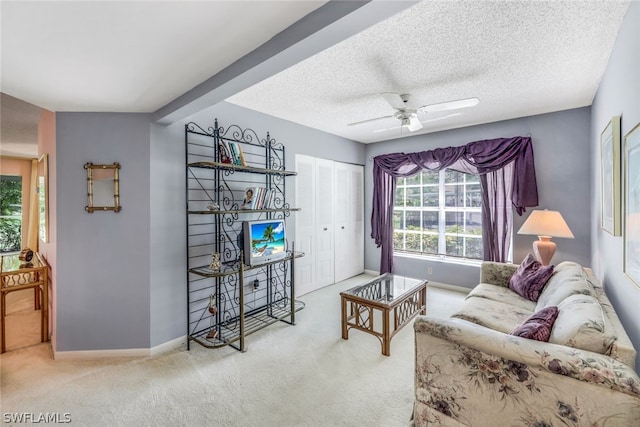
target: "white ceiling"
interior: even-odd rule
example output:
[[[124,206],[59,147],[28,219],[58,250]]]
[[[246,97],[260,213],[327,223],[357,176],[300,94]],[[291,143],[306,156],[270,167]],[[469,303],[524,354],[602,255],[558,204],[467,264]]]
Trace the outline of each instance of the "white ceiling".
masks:
[[[53,111],[153,112],[218,72],[326,2],[327,1],[254,1],[250,2],[224,1],[2,1],[2,69],[1,92]]]
[[[379,94],[385,92],[411,94],[414,107],[472,97],[479,98],[480,104],[473,108],[418,115],[425,127],[415,133],[426,133],[591,105],[629,1],[424,1],[290,68],[231,97],[232,103],[361,142],[374,142],[410,135],[397,118],[389,118],[354,126],[346,124],[391,115],[394,111]]]
[[[628,1],[459,1],[424,1],[341,42],[305,60],[230,97],[229,102],[359,141],[372,142],[408,135],[394,118],[356,126],[346,124],[394,113],[390,106],[378,95],[382,92],[410,93],[415,106],[475,96],[481,101],[477,107],[457,111],[459,116],[440,118],[450,112],[421,116],[425,126],[420,132],[431,132],[590,105],[628,5]],[[37,2],[1,0],[0,6],[2,55],[0,91],[34,105],[56,111],[155,112],[245,56],[300,19],[322,6],[327,1],[113,1]],[[390,15],[411,4],[396,6],[376,0]]]

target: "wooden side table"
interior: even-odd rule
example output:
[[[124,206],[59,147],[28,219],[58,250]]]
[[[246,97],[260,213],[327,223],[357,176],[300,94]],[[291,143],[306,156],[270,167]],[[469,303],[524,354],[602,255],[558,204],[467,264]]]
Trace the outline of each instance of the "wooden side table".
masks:
[[[6,297],[8,293],[25,289],[33,288],[35,298],[34,305],[34,309],[41,309],[41,342],[49,341],[48,320],[48,265],[42,258],[37,252],[31,261],[27,263],[19,259],[18,255],[9,255],[0,257],[0,314],[1,332],[2,333],[0,354],[6,351],[5,339],[6,335],[5,327],[6,305]]]

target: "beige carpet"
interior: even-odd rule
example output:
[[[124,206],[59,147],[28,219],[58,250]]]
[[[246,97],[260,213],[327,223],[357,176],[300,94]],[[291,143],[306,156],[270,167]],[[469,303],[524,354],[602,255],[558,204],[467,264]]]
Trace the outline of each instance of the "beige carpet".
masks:
[[[194,343],[188,352],[185,347],[156,357],[89,360],[52,360],[50,344],[37,344],[39,333],[37,319],[35,325],[36,343],[22,348],[14,348],[1,356],[1,411],[3,415],[28,413],[36,419],[42,414],[57,414],[59,420],[70,418],[71,425],[88,426],[408,426],[413,400],[414,337],[412,327],[408,326],[392,339],[390,358],[382,355],[378,338],[355,330],[350,331],[349,341],[341,339],[339,292],[363,281],[367,276],[358,277],[303,296],[307,308],[297,313],[297,325],[275,324],[247,338],[247,353],[240,353],[231,348],[208,350]],[[428,288],[428,311],[433,315],[446,316],[460,305],[465,294],[434,288]]]

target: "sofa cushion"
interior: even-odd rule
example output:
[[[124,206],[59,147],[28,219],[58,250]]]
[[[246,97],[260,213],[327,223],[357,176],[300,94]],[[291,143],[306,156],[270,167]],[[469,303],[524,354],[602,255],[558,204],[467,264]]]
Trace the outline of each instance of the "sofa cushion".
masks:
[[[553,273],[554,269],[554,265],[543,266],[530,252],[522,262],[516,271],[511,277],[509,281],[509,288],[521,296],[532,301],[537,301],[543,288]]]
[[[592,296],[576,294],[568,297],[558,305],[559,312],[549,338],[549,342],[604,354],[608,354],[616,338],[598,300]]]
[[[574,262],[565,261],[556,266],[553,274],[542,291],[539,298],[535,311],[539,311],[543,308],[550,306],[558,306],[568,296],[577,294],[592,295],[593,291],[592,287],[587,278],[581,265]]]
[[[507,334],[514,330],[517,326],[524,322],[533,312],[529,310],[514,306],[506,303],[494,301],[479,297],[468,297],[459,311],[450,317],[463,319],[500,332]]]
[[[484,298],[494,301],[505,303],[525,309],[532,313],[535,311],[536,303],[520,296],[507,287],[485,283],[481,283],[469,292],[467,298],[473,297]]]
[[[558,308],[554,306],[549,306],[535,313],[528,318],[510,334],[513,335],[534,340],[547,342],[549,339],[553,325],[558,315]]]

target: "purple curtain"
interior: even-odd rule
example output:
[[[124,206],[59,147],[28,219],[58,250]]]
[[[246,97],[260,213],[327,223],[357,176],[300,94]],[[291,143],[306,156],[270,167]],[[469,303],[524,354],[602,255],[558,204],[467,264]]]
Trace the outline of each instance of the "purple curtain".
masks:
[[[458,147],[438,148],[433,150],[416,153],[393,153],[375,157],[373,171],[374,186],[371,218],[372,232],[371,236],[382,251],[380,269],[381,273],[391,272],[393,264],[393,233],[392,220],[396,186],[396,178],[414,175],[423,169],[438,170],[447,168],[466,173],[472,173],[480,176],[483,199],[483,239],[485,260],[504,262],[509,251],[509,238],[512,227],[511,207],[521,216],[527,207],[538,206],[538,197],[531,137],[514,137],[477,141]]]

